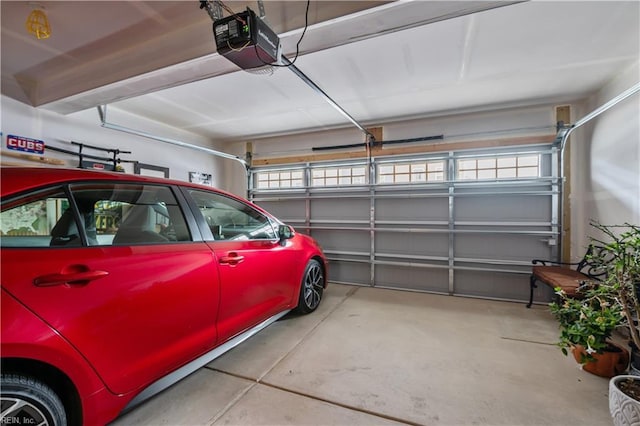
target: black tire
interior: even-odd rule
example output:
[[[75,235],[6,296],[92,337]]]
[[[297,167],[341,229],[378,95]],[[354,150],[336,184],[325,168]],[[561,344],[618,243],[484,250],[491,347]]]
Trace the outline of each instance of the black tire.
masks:
[[[295,312],[302,314],[307,314],[316,310],[320,303],[323,295],[324,285],[324,274],[320,263],[316,259],[311,259],[306,266],[302,279],[298,303]]]
[[[1,398],[1,412],[6,413],[2,419],[3,424],[9,424],[63,426],[67,424],[67,419],[64,406],[56,393],[47,385],[31,377],[15,374],[2,374],[0,378]]]

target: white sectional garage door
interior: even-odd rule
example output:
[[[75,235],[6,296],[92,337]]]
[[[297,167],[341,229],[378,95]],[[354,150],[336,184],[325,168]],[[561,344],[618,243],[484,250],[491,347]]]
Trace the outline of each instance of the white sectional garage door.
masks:
[[[329,275],[331,282],[468,296],[524,301],[529,297],[529,275],[533,258],[552,259],[558,256],[560,187],[557,174],[558,152],[552,146],[528,146],[506,149],[451,152],[418,156],[392,157],[376,157],[359,161],[302,164],[252,169],[250,197],[282,220],[311,235],[322,245],[330,261]],[[551,294],[547,288],[538,288],[534,300],[547,301]]]

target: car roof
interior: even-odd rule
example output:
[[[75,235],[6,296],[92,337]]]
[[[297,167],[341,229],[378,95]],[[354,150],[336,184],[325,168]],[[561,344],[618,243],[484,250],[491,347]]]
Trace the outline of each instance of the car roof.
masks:
[[[114,172],[72,168],[0,166],[0,190],[3,197],[40,187],[63,183],[68,183],[76,181],[113,181],[178,185],[199,189],[212,190],[236,199],[243,200],[232,194],[211,187],[184,181]]]

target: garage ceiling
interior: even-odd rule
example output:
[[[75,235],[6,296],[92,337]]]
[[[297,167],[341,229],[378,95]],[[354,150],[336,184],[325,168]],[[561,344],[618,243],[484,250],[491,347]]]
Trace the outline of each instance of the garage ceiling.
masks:
[[[640,3],[635,1],[572,2],[410,1],[386,2],[353,1],[311,1],[308,26],[296,65],[362,125],[373,126],[395,120],[492,108],[576,100],[593,93],[640,59]],[[42,3],[50,21],[53,36],[41,41],[26,32],[24,22],[31,9],[29,2],[1,1],[2,93],[27,104],[67,114],[104,104],[205,136],[219,142],[233,141],[351,126],[349,122],[287,68],[278,69],[273,75],[254,75],[241,70],[215,52],[210,19],[195,0],[147,2],[54,1]],[[268,24],[281,36],[285,54],[292,60],[304,23],[305,1],[265,1]],[[225,1],[236,12],[249,6],[257,11],[256,2]]]

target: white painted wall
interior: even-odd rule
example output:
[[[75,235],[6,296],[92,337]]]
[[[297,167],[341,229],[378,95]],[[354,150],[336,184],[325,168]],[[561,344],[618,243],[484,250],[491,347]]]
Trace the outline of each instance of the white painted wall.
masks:
[[[45,141],[47,145],[77,151],[78,147],[69,142],[74,141],[107,148],[131,151],[133,154],[122,154],[120,158],[157,166],[170,168],[170,178],[188,181],[190,170],[213,174],[213,185],[225,189],[225,181],[222,177],[222,163],[226,161],[203,152],[176,146],[145,138],[108,129],[101,127],[97,109],[92,109],[68,115],[63,115],[29,106],[2,95],[1,104],[2,145],[0,153],[13,152],[6,149],[6,136],[12,134]],[[183,131],[119,111],[110,106],[107,113],[107,122],[196,145],[217,149],[209,140],[195,134]],[[64,159],[68,167],[78,167],[77,157],[46,150],[46,157]],[[38,165],[38,163],[28,162],[2,155],[2,163],[18,163],[28,165]],[[86,150],[82,152],[109,157],[108,153],[91,150]],[[126,172],[133,173],[133,164],[123,163]]]
[[[581,130],[584,139],[582,144],[572,141],[572,149],[576,150],[576,160],[580,163],[576,169],[578,174],[574,180],[572,207],[574,225],[572,229],[573,247],[585,247],[588,243],[588,236],[593,234],[589,221],[597,221],[606,225],[622,224],[626,222],[640,225],[640,94],[635,94],[613,107],[596,118]],[[640,61],[624,70],[589,99],[583,115],[604,104],[640,81]]]

